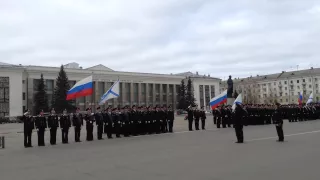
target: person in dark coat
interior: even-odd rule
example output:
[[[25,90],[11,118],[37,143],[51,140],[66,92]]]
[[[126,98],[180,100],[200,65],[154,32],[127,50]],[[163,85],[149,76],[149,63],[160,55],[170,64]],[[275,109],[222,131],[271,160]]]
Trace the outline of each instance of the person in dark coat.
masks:
[[[22,120],[24,124],[24,144],[25,148],[33,147],[32,146],[32,130],[33,130],[35,126],[34,125],[34,119],[30,113],[30,111],[28,110],[26,110],[22,118]]]
[[[205,130],[205,128],[206,114],[204,108],[204,106],[202,106],[200,111],[200,115],[201,123],[202,130]]]
[[[68,138],[69,128],[71,127],[71,123],[69,114],[67,114],[67,110],[65,109],[63,112],[63,113],[60,118],[60,124],[62,135],[62,143],[64,144],[68,144]]]
[[[86,140],[89,141],[93,141],[93,133],[94,123],[93,125],[94,121],[94,115],[91,111],[91,108],[88,108],[86,109],[87,113],[85,116],[86,126],[87,133]]]
[[[284,141],[283,124],[283,120],[281,115],[282,113],[282,109],[280,108],[280,104],[278,103],[276,103],[276,108],[273,114],[273,119],[275,123],[278,137],[279,137],[278,142],[282,142]]]
[[[42,109],[41,111],[37,117],[36,117],[35,121],[35,125],[37,130],[38,136],[38,146],[45,146],[45,142],[44,138],[45,134],[45,130],[47,127],[47,121],[45,115],[44,117],[44,112]]]
[[[51,110],[51,113],[48,118],[48,126],[50,129],[50,144],[52,145],[56,145],[56,138],[57,130],[59,126],[59,122],[57,114],[56,115],[55,111],[53,107]]]
[[[243,127],[244,123],[243,119],[244,117],[247,113],[245,109],[243,109],[239,103],[236,103],[236,105],[234,113],[234,126],[237,139],[237,142],[235,143],[242,143],[244,142],[243,131]]]
[[[171,106],[169,106],[168,109],[167,113],[168,123],[168,129],[171,134],[173,132],[174,118],[174,111],[173,111]]]
[[[107,134],[108,139],[112,139],[112,136],[113,122],[111,108],[112,107],[110,107],[106,109],[104,115],[104,117],[105,129],[106,127],[105,131]]]
[[[83,125],[83,117],[81,113],[80,112],[80,108],[77,108],[76,112],[77,113],[73,114],[73,124],[75,131],[75,142],[81,142],[80,140],[81,128]]]
[[[95,114],[95,119],[97,127],[97,139],[99,140],[103,140],[102,136],[103,132],[104,123],[103,116],[100,109],[102,108],[98,107],[97,108],[97,112]]]
[[[194,111],[191,105],[187,108],[188,116],[187,114],[188,122],[189,131],[193,131],[192,125],[193,123],[194,115]]]

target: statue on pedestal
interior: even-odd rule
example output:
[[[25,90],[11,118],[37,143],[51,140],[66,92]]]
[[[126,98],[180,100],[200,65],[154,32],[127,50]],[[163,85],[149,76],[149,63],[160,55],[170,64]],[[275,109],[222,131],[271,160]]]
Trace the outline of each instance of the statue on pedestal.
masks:
[[[233,98],[232,94],[233,96],[233,81],[231,75],[229,75],[229,79],[227,81],[228,86],[227,93],[227,98]]]

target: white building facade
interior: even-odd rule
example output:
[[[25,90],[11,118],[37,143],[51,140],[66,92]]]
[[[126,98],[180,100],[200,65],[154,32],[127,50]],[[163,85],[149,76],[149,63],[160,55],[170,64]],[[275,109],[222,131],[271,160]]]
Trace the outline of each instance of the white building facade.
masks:
[[[71,63],[64,66],[69,80],[70,87],[80,80],[91,75],[93,76],[94,86],[94,91],[93,95],[76,99],[74,105],[83,110],[88,107],[96,108],[101,96],[107,91],[118,78],[120,79],[120,97],[115,99],[109,100],[106,105],[102,106],[102,109],[110,105],[114,107],[128,105],[141,105],[150,106],[163,105],[176,107],[178,102],[177,97],[181,82],[181,80],[191,76],[193,82],[193,86],[196,103],[201,106],[205,106],[209,108],[210,99],[216,95],[215,93],[219,91],[219,85],[220,79],[207,76],[203,76],[189,72],[174,75],[172,74],[163,74],[141,73],[125,72],[115,71],[102,65],[99,65],[84,69],[76,63]],[[23,111],[27,109],[34,110],[34,96],[37,91],[37,87],[41,74],[43,74],[46,86],[50,107],[53,97],[53,92],[56,85],[56,79],[61,67],[26,66],[4,64],[0,64],[0,116],[18,116],[22,115]]]
[[[313,94],[313,102],[320,102],[320,68],[311,68],[304,70],[298,71],[282,72],[277,74],[265,75],[240,79],[239,78],[233,79],[234,83],[234,88],[238,93],[242,93],[243,97],[245,103],[254,103],[261,104],[278,102],[282,104],[298,104],[298,94],[301,93],[303,94],[303,102],[306,102],[312,92]],[[220,93],[228,87],[225,81],[220,82]]]

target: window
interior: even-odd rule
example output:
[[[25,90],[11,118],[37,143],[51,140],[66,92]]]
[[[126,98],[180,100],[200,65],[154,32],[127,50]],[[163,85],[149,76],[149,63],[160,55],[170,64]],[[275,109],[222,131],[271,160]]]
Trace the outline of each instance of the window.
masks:
[[[274,91],[276,91],[276,88],[274,88]]]
[[[318,88],[318,84],[316,84],[316,88]]]
[[[291,95],[294,96],[294,92],[291,92]]]
[[[25,80],[22,80],[22,84],[25,84]]]
[[[24,91],[22,95],[23,99],[24,100],[25,100],[25,96],[26,94]]]
[[[284,84],[287,84],[287,81],[284,81]]]
[[[305,82],[305,79],[303,79],[303,82]]]
[[[288,99],[286,99],[286,102],[288,102]]]
[[[297,86],[298,89],[300,89],[300,86]]]
[[[274,82],[274,85],[276,85],[276,82]]]
[[[297,80],[297,83],[299,83],[299,80]]]
[[[37,91],[40,81],[39,79],[34,79],[33,81],[33,85],[34,91]]]
[[[317,78],[314,78],[315,81],[317,81]]]
[[[312,85],[309,85],[309,88],[312,88]]]
[[[293,83],[292,79],[291,82],[292,83]]]
[[[46,80],[46,87],[48,91],[53,91],[53,80]],[[71,87],[72,87],[72,86],[71,85]]]
[[[283,95],[281,91],[279,94],[281,97]]]
[[[309,78],[309,82],[311,82],[311,78]]]
[[[285,87],[285,90],[287,90],[287,87]]]
[[[281,104],[283,101],[281,98],[280,100]]]
[[[26,110],[26,106],[23,106],[23,114]]]

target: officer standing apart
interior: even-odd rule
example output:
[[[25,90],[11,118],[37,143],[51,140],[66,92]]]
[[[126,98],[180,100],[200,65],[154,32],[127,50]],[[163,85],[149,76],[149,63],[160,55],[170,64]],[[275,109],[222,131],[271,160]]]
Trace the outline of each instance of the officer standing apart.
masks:
[[[168,122],[168,129],[171,134],[173,131],[174,117],[174,111],[173,111],[171,106],[169,106],[168,109],[167,113],[168,115],[167,114]]]
[[[187,108],[188,115],[187,119],[188,117],[188,123],[189,131],[193,131],[192,127],[193,121],[194,112],[191,105]]]
[[[243,109],[239,103],[236,103],[236,105],[234,113],[234,126],[237,139],[237,142],[235,143],[243,143],[244,139],[243,134],[243,123],[244,125],[243,120],[244,116],[247,114],[246,110]]]
[[[29,110],[26,110],[26,111],[23,116],[22,119],[22,120],[24,123],[24,144],[25,148],[32,147],[32,141],[31,143],[32,135],[32,131],[34,128],[34,121],[32,116],[31,115]]]
[[[279,137],[278,142],[283,142],[284,140],[283,125],[282,112],[280,106],[280,104],[278,103],[276,103],[276,108],[273,114],[273,120],[275,123],[278,136]]]
[[[45,146],[45,142],[44,138],[45,134],[45,130],[47,127],[46,117],[44,116],[44,112],[45,111],[41,110],[40,114],[36,117],[35,124],[37,130],[38,136],[38,146]]]

